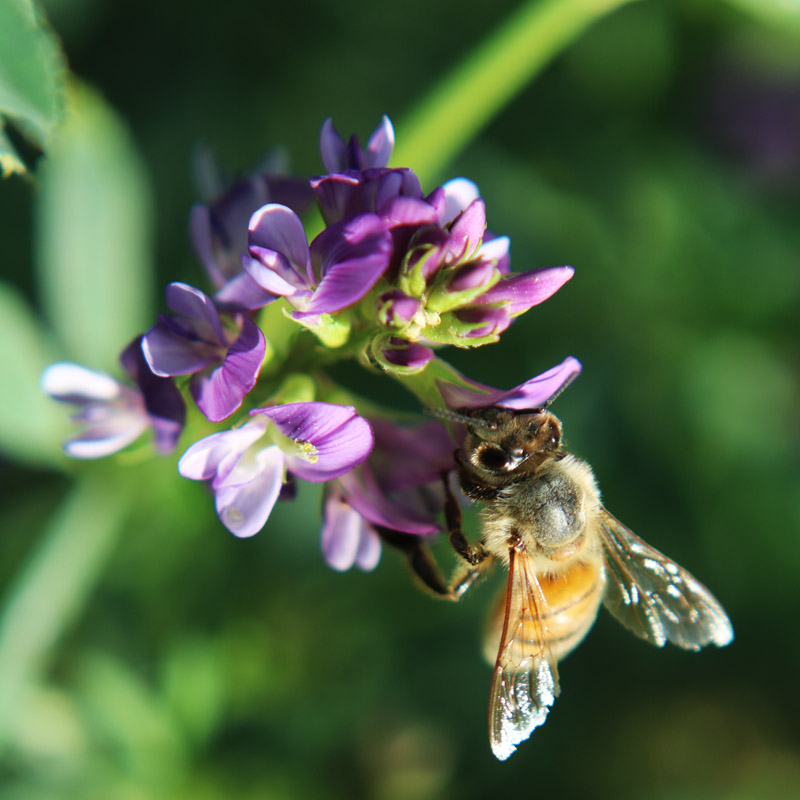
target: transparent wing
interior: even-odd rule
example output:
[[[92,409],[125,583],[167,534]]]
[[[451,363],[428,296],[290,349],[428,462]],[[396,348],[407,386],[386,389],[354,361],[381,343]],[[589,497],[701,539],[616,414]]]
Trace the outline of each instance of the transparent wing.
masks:
[[[733,638],[732,626],[724,610],[710,592],[688,572],[642,540],[603,508],[598,526],[605,553],[607,578],[603,601],[610,613],[638,636],[660,647],[668,641],[682,648],[695,651],[710,643],[720,646],[727,645]]]
[[[546,602],[528,558],[523,550],[512,549],[510,553],[509,578],[506,599],[504,623],[491,687],[489,710],[489,730],[490,742],[494,755],[501,760],[507,759],[515,750],[517,745],[528,738],[534,729],[545,721],[548,711],[559,691],[557,669],[547,644],[547,631],[541,619],[545,612]]]

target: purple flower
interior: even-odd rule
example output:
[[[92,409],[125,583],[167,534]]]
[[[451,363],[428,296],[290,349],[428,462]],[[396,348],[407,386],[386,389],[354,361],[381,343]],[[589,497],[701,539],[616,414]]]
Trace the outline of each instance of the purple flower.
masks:
[[[381,365],[393,372],[416,373],[424,369],[435,356],[433,350],[425,345],[388,334],[384,334],[375,338],[372,343],[372,352]]]
[[[141,347],[152,372],[160,376],[193,375],[190,386],[195,402],[209,420],[216,422],[226,418],[239,408],[245,396],[254,386],[264,358],[266,346],[263,334],[253,321],[243,314],[222,318],[212,300],[200,290],[183,283],[170,283],[166,291],[166,303],[179,317],[160,315],[157,324],[144,335]]]
[[[482,305],[499,304],[513,318],[543,302],[557,292],[574,275],[574,268],[567,266],[546,268],[529,270],[521,273],[514,273],[503,276],[492,288],[475,298],[475,303]]]
[[[260,173],[236,183],[209,205],[195,205],[191,213],[191,234],[196,251],[218,291],[215,297],[218,306],[231,310],[247,310],[259,308],[274,300],[275,296],[258,287],[242,269],[242,257],[247,253],[248,237],[248,223],[254,211],[268,203],[282,203],[300,214],[309,206],[313,198],[308,180]]]
[[[462,382],[458,384],[437,380],[438,387],[447,407],[453,410],[473,409],[494,406],[521,410],[541,407],[553,399],[571,383],[581,371],[581,365],[578,360],[570,356],[557,366],[511,389],[505,391],[492,388],[470,380],[462,376]]]
[[[375,446],[368,460],[358,468],[338,479],[328,488],[322,537],[322,548],[325,559],[334,569],[343,570],[355,565],[365,570],[372,569],[377,563],[381,546],[375,526],[415,535],[432,536],[441,529],[437,516],[443,505],[441,472],[452,469],[454,444],[440,423],[433,421],[410,427],[402,427],[383,419],[373,419],[372,423],[375,439]]]
[[[58,401],[77,405],[80,410],[72,418],[82,425],[82,429],[65,442],[64,449],[68,456],[85,459],[103,457],[118,452],[134,441],[148,428],[153,428],[156,448],[160,453],[169,453],[174,449],[185,423],[185,406],[180,393],[171,380],[154,375],[148,368],[141,351],[141,337],[137,337],[123,352],[120,358],[123,367],[137,385],[137,389],[129,387],[107,375],[72,363],[58,363],[50,366],[43,372],[41,384],[43,391]]]
[[[355,412],[354,408],[319,402],[309,402],[270,407],[251,411],[257,417],[239,428],[210,435],[189,448],[179,462],[179,473],[189,479],[208,481],[215,494],[216,509],[221,522],[236,536],[249,537],[261,530],[281,492],[287,471],[298,477],[314,482],[325,482],[344,475],[366,459],[373,447],[373,436],[369,423]]]
[[[343,220],[327,228],[308,245],[304,229],[297,215],[286,207],[272,204],[264,207],[254,214],[250,222],[250,257],[244,267],[259,285],[271,292],[285,296],[297,310],[294,316],[301,320],[307,315],[338,312],[354,304],[364,297],[380,278],[388,266],[392,244],[391,236],[382,220],[376,214],[363,214]]]
[[[343,172],[347,170],[363,170],[375,167],[386,167],[394,146],[394,131],[390,120],[385,114],[368,141],[366,152],[362,149],[356,136],[352,135],[346,144],[334,126],[331,118],[326,119],[322,127],[320,138],[320,151],[325,169],[330,173]]]

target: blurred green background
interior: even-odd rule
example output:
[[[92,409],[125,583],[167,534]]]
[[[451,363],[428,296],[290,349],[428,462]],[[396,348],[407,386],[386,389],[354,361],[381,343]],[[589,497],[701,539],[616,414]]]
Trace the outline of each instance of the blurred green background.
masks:
[[[453,68],[471,58],[519,6],[515,2],[296,3],[50,0],[44,4],[77,83],[66,123],[19,124],[8,137],[34,169],[32,178],[13,175],[0,184],[2,533],[0,540],[0,796],[5,800],[216,798],[475,798],[530,795],[635,798],[795,798],[800,784],[797,610],[800,552],[798,385],[800,297],[800,10],[777,0],[641,2],[562,0],[574,34],[537,41],[543,68],[495,110],[476,112],[504,79],[487,71],[482,89],[426,133],[431,142],[402,148],[432,115],[422,100]],[[488,748],[485,717],[490,671],[480,658],[481,628],[499,575],[454,607],[419,592],[396,554],[386,552],[375,573],[334,574],[319,556],[319,488],[308,485],[251,540],[236,540],[219,525],[203,487],[177,477],[174,457],[153,463],[131,455],[96,464],[66,463],[57,446],[69,426],[65,411],[37,396],[41,367],[60,358],[112,370],[117,351],[161,309],[163,284],[173,279],[203,285],[202,271],[187,241],[187,213],[199,198],[190,169],[199,142],[209,144],[230,176],[247,173],[274,145],[286,145],[297,174],[319,173],[318,130],[326,115],[365,138],[385,112],[397,124],[398,150],[426,158],[422,184],[462,174],[480,185],[491,229],[510,236],[515,269],[571,263],[577,275],[558,295],[517,322],[495,347],[448,354],[470,377],[498,387],[512,386],[574,354],[585,372],[556,405],[572,450],[593,464],[608,507],[640,535],[698,575],[727,607],[737,635],[730,648],[694,654],[648,647],[603,614],[585,642],[561,666],[562,693],[546,725],[507,763],[495,762]],[[51,46],[35,52],[22,43],[18,59],[53,59]],[[15,42],[0,34],[3,68]]]

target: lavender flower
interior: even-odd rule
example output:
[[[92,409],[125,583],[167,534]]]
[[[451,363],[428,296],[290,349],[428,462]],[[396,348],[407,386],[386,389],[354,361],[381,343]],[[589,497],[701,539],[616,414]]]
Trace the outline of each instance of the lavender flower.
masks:
[[[51,365],[43,373],[41,382],[42,390],[56,400],[78,406],[80,411],[74,415],[73,420],[83,425],[82,429],[65,442],[64,451],[71,457],[85,459],[99,458],[118,452],[136,440],[148,428],[153,428],[156,449],[162,453],[169,453],[174,449],[185,423],[185,406],[180,393],[170,379],[158,377],[151,372],[141,353],[141,337],[136,337],[120,356],[121,365],[138,386],[132,388],[103,373],[93,371],[76,364],[63,362]]]
[[[215,299],[217,305],[228,310],[247,310],[259,308],[274,300],[275,296],[263,290],[243,271],[242,258],[247,253],[249,220],[257,209],[269,203],[280,203],[289,207],[297,213],[302,213],[314,199],[308,181],[285,176],[257,173],[249,178],[239,181],[208,205],[197,205],[192,208],[190,220],[193,244],[214,285],[218,290]]]
[[[380,542],[376,527],[422,536],[434,536],[441,528],[437,516],[443,505],[441,473],[452,468],[454,445],[440,423],[433,421],[410,427],[403,427],[383,419],[372,419],[375,446],[368,460],[359,467],[335,481],[327,491],[325,509],[325,521],[322,532],[322,551],[327,562],[340,572],[355,565],[364,570],[372,569],[377,563],[380,552]]]
[[[295,318],[304,320],[322,313],[337,313],[362,299],[381,277],[388,265],[392,246],[391,237],[383,221],[376,214],[361,214],[331,225],[308,245],[302,223],[294,212],[285,206],[270,204],[255,213],[250,222],[250,257],[244,265],[248,272],[261,287],[275,294],[285,296],[296,309]]]
[[[253,536],[264,526],[281,491],[287,473],[312,482],[324,482],[340,477],[364,461],[372,449],[373,437],[369,423],[355,412],[354,408],[319,402],[306,402],[256,409],[250,413],[257,417],[239,428],[210,435],[191,446],[179,461],[179,473],[189,479],[208,481],[215,494],[216,509],[221,522],[237,537]]]
[[[222,319],[212,300],[200,290],[183,283],[170,283],[166,291],[166,303],[179,317],[160,315],[159,320],[143,337],[142,349],[152,372],[161,377],[192,374],[191,391],[196,403],[209,420],[216,422],[226,418],[240,407],[245,396],[254,387],[266,350],[266,343],[262,331],[246,316],[241,313]]]

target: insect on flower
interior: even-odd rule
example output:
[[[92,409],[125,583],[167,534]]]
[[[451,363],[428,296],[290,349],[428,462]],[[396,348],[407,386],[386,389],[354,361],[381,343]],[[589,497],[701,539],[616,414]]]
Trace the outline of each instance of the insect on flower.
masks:
[[[691,574],[637,537],[603,507],[591,467],[562,448],[562,424],[547,408],[506,408],[499,405],[441,414],[467,427],[463,447],[455,453],[456,468],[464,495],[483,502],[481,542],[470,545],[461,528],[461,510],[445,475],[445,512],[451,545],[465,563],[446,591],[450,599],[458,600],[490,564],[498,561],[508,568],[508,584],[491,613],[486,642],[487,653],[496,654],[489,704],[489,740],[495,756],[503,761],[544,721],[559,691],[557,663],[578,645],[594,623],[601,601],[612,615],[638,636],[659,647],[668,642],[695,651],[711,643],[724,647],[734,638],[730,621],[718,601]],[[429,587],[437,591],[441,583],[428,581]]]

